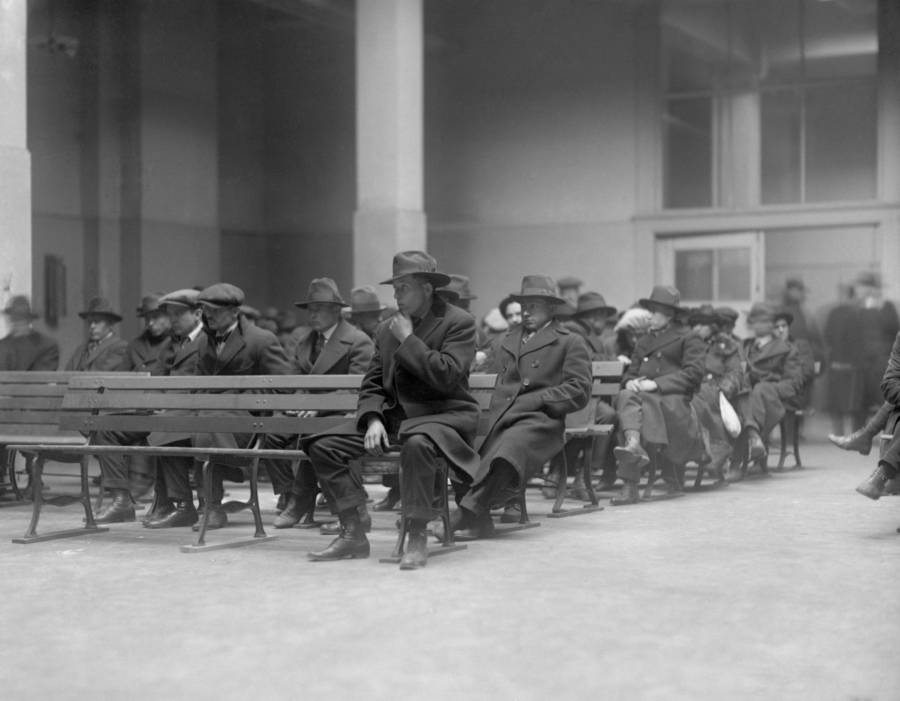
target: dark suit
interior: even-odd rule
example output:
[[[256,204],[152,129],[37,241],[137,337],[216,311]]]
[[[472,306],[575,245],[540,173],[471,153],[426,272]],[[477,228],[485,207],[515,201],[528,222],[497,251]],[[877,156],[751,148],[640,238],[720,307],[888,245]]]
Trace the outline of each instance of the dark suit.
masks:
[[[692,332],[679,329],[671,325],[660,331],[647,333],[636,342],[632,355],[632,360],[622,380],[623,389],[617,394],[616,405],[621,431],[636,430],[641,433],[642,442],[661,451],[666,458],[677,465],[697,456],[701,449],[699,427],[690,406],[690,399],[699,386],[703,376],[706,347],[701,338]],[[659,390],[652,392],[638,392],[623,388],[629,381],[638,378],[654,380]],[[640,475],[623,474],[620,467],[619,474],[624,479],[636,482]]]
[[[470,479],[479,473],[479,457],[472,447],[479,416],[479,406],[468,390],[468,374],[475,352],[475,321],[470,314],[435,297],[429,310],[422,319],[414,322],[412,334],[401,343],[393,336],[388,324],[381,325],[376,332],[375,354],[362,383],[356,419],[329,432],[305,439],[304,446],[311,459],[321,486],[338,512],[352,510],[365,503],[366,495],[360,476],[348,466],[348,461],[364,453],[364,436],[370,417],[379,417],[391,436],[397,436],[401,442],[401,496],[405,518],[429,521],[434,515],[433,502],[438,456],[444,455],[451,465]]]
[[[55,340],[31,328],[28,334],[21,336],[15,336],[11,334],[0,340],[0,371],[57,371],[59,362],[59,346]]]
[[[881,385],[882,392],[886,402],[892,405],[892,411],[888,419],[885,430],[894,435],[879,462],[884,463],[896,473],[900,470],[900,332],[895,338]]]
[[[501,346],[500,370],[490,404],[487,433],[479,451],[481,460],[474,487],[459,501],[462,506],[477,514],[483,514],[496,504],[503,503],[517,490],[519,484],[562,449],[566,415],[585,406],[591,397],[591,369],[589,348],[581,336],[572,332],[553,320],[523,344],[524,327],[519,327],[507,334]],[[503,470],[506,475],[490,476],[496,470]],[[514,473],[500,465],[510,465]]]
[[[119,370],[126,371],[151,372],[151,374],[158,374],[154,371],[160,354],[168,345],[169,334],[155,339],[145,330],[141,335],[131,341],[128,345],[125,356]]]
[[[742,387],[743,377],[741,345],[728,334],[721,333],[707,339],[703,382],[691,402],[699,421],[705,448],[715,468],[721,467],[733,451],[733,441],[724,426],[719,407],[719,397],[720,391],[732,404]]]
[[[78,346],[66,365],[65,370],[72,371],[118,371],[123,362],[129,343],[111,333],[94,346],[88,342]]]
[[[796,348],[784,340],[776,338],[761,348],[757,347],[756,339],[746,339],[743,344],[743,353],[747,364],[746,381],[750,389],[740,400],[740,409],[745,427],[754,430],[764,437],[779,423],[785,412],[785,403],[795,399],[803,384],[802,369]]]

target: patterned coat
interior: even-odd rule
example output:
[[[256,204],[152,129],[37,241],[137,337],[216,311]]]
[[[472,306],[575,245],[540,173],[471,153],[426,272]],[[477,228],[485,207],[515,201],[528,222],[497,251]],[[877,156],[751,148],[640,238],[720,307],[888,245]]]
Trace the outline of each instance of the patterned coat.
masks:
[[[566,415],[584,407],[590,400],[592,385],[590,349],[584,339],[554,321],[537,332],[526,344],[522,344],[523,327],[518,327],[507,334],[501,346],[500,369],[490,405],[487,434],[479,450],[482,459],[478,479],[486,476],[492,461],[499,458],[507,461],[516,469],[520,477],[539,468],[562,449]]]
[[[128,343],[111,332],[93,349],[89,349],[88,342],[77,347],[66,365],[65,370],[70,371],[118,371],[123,363],[128,347]]]

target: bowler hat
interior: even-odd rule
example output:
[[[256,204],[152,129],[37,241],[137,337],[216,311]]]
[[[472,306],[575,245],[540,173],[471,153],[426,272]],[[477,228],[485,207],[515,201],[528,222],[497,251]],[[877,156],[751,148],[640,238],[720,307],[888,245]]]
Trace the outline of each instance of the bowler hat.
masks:
[[[757,320],[774,320],[776,311],[772,305],[761,302],[753,304],[747,316],[748,321],[752,323]]]
[[[94,297],[88,301],[87,309],[78,313],[81,318],[87,319],[91,317],[103,317],[108,319],[114,323],[122,320],[122,316],[114,311],[109,301],[102,297]]]
[[[159,298],[159,305],[161,308],[171,306],[180,306],[192,309],[199,306],[199,298],[200,292],[192,288],[186,288],[170,292]]]
[[[690,310],[688,317],[688,322],[691,326],[699,324],[703,325],[716,324],[721,323],[722,317],[718,315],[712,306],[708,304],[704,304],[697,308]]]
[[[581,316],[596,312],[604,312],[610,316],[616,314],[617,311],[615,307],[607,305],[604,298],[600,293],[590,291],[579,295],[577,305],[575,316]]]
[[[3,311],[3,313],[9,316],[13,320],[32,320],[38,318],[38,315],[32,312],[28,297],[24,295],[16,295],[11,297]]]
[[[214,307],[238,307],[243,303],[245,298],[243,290],[232,284],[221,282],[207,287],[201,291],[198,298],[198,302],[202,304]]]
[[[551,277],[543,275],[527,275],[522,278],[521,293],[511,295],[514,299],[521,302],[526,299],[541,299],[553,305],[565,303],[565,300],[556,295],[557,286]]]
[[[347,303],[342,299],[336,283],[330,278],[325,277],[312,280],[309,285],[306,300],[294,303],[294,306],[301,308],[306,308],[312,303],[324,303],[335,304],[341,306],[347,306]]]
[[[396,279],[410,275],[424,276],[435,288],[444,287],[449,284],[450,279],[448,275],[438,272],[436,259],[424,251],[403,251],[394,255],[392,265],[392,277],[379,284],[392,284]]]
[[[680,293],[677,288],[670,286],[654,286],[649,297],[650,298],[643,298],[638,301],[639,305],[645,308],[656,305],[668,308],[677,313],[680,309]]]
[[[350,310],[351,315],[369,312],[382,312],[385,308],[381,303],[373,286],[364,286],[355,288],[351,291]]]
[[[782,319],[786,321],[789,326],[793,323],[794,319],[794,315],[789,311],[785,309],[780,309],[775,312],[773,319],[776,322]]]
[[[571,276],[565,276],[556,281],[559,289],[573,288],[577,288],[583,286],[583,281],[577,277]]]
[[[162,291],[142,297],[141,304],[136,310],[139,317],[144,317],[151,313],[160,311],[160,299],[163,295]]]
[[[714,308],[715,315],[716,314],[727,323],[732,324],[736,323],[736,322],[739,317],[739,312],[731,307],[724,306]]]
[[[441,288],[440,292],[447,292],[445,291],[456,292],[456,300],[470,300],[477,299],[477,296],[472,294],[470,288],[470,282],[467,276],[456,274],[450,274],[450,282],[445,287]]]

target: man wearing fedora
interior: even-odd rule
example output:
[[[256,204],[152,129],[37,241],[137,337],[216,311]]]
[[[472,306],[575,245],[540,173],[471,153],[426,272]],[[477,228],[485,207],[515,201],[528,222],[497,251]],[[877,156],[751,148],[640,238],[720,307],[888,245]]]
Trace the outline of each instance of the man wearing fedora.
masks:
[[[625,444],[613,450],[618,464],[617,473],[624,483],[621,494],[610,501],[614,505],[638,502],[638,484],[642,469],[651,459],[646,447],[653,451],[654,457],[662,461],[663,475],[672,492],[680,491],[680,470],[687,460],[697,457],[702,448],[699,443],[699,428],[690,406],[690,398],[698,388],[703,376],[705,345],[699,337],[676,327],[674,320],[680,309],[680,291],[670,286],[654,286],[649,298],[639,299],[639,305],[651,313],[649,331],[636,342],[630,363],[622,379],[622,389],[615,400],[620,430]]]
[[[120,369],[126,371],[150,372],[155,375],[154,369],[161,351],[167,344],[171,329],[169,317],[160,307],[160,299],[164,293],[158,292],[143,297],[140,305],[137,309],[137,316],[142,319],[144,328],[138,337],[129,342],[126,356]]]
[[[375,290],[371,285],[354,288],[351,292],[350,309],[348,318],[350,322],[374,340],[377,325],[381,322],[382,315],[386,308],[380,301]]]
[[[303,439],[302,443],[311,460],[319,482],[339,516],[341,532],[328,547],[308,554],[313,561],[368,557],[369,547],[358,509],[367,500],[361,476],[348,462],[361,454],[382,455],[391,444],[400,441],[402,518],[406,520],[409,536],[408,546],[400,564],[401,569],[417,569],[427,563],[426,524],[437,515],[434,502],[439,457],[444,457],[460,479],[473,479],[478,473],[478,456],[472,446],[480,415],[478,404],[468,390],[468,373],[475,351],[475,322],[471,315],[443,301],[434,291],[449,283],[449,276],[438,272],[435,259],[424,251],[405,251],[394,255],[392,277],[382,283],[392,285],[399,312],[379,326],[375,341],[375,355],[362,383],[355,419],[325,434]]]
[[[39,316],[32,312],[28,297],[21,295],[14,295],[3,310],[10,329],[8,335],[0,340],[0,371],[54,371],[58,369],[59,359],[59,347],[55,340],[33,328],[33,321]]]
[[[802,370],[797,350],[786,341],[778,337],[774,330],[776,311],[770,304],[757,303],[752,306],[747,319],[754,336],[743,341],[743,355],[746,363],[745,384],[750,389],[740,397],[739,404],[748,446],[750,461],[755,462],[765,458],[767,451],[764,439],[779,422],[785,413],[785,403],[796,399],[803,386]]]
[[[297,346],[294,361],[294,372],[300,375],[355,374],[362,375],[368,370],[374,351],[373,342],[366,334],[341,318],[341,309],[347,305],[342,298],[336,283],[331,278],[323,277],[310,281],[306,300],[294,303],[296,307],[307,311],[308,325]],[[301,461],[296,476],[292,475],[289,462],[272,460],[265,462],[275,493],[287,495],[286,506],[272,524],[277,528],[293,527],[305,514],[313,512],[317,490],[315,473],[308,461]],[[268,436],[266,447],[281,449],[297,441],[298,435]]]
[[[230,283],[220,282],[203,289],[197,298],[203,312],[205,335],[198,352],[197,375],[233,376],[238,375],[292,375],[293,369],[283,348],[274,334],[256,326],[241,317],[240,308],[245,299],[243,290]],[[243,481],[243,473],[238,468],[217,464],[212,474],[212,503],[205,505],[209,511],[208,528],[221,528],[227,523],[227,517],[220,505],[224,493],[223,478],[238,481]],[[242,434],[215,433],[195,435],[194,444],[203,447],[247,447],[253,436]]]
[[[124,362],[129,344],[115,334],[115,325],[122,320],[121,316],[113,310],[109,301],[101,297],[95,297],[90,300],[86,309],[77,314],[87,322],[87,341],[76,348],[65,367],[66,371],[118,371]]]
[[[490,405],[487,434],[479,449],[480,466],[471,488],[457,492],[459,508],[452,515],[451,526],[454,530],[468,529],[477,537],[488,537],[493,529],[490,512],[493,507],[508,502],[518,491],[530,475],[540,470],[543,464],[561,451],[564,441],[565,416],[584,407],[591,398],[591,380],[590,350],[582,337],[569,331],[554,319],[555,308],[566,301],[556,294],[556,286],[551,277],[540,275],[528,275],[523,278],[520,295],[515,296],[522,306],[523,324],[507,334],[501,346],[500,368]]]

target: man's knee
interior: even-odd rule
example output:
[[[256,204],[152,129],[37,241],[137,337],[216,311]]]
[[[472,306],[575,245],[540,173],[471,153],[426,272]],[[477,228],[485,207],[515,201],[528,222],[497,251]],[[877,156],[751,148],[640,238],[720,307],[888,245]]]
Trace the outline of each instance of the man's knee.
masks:
[[[426,455],[435,455],[435,448],[433,442],[427,436],[420,434],[414,434],[405,440],[401,448],[401,460],[408,458],[414,458]]]

